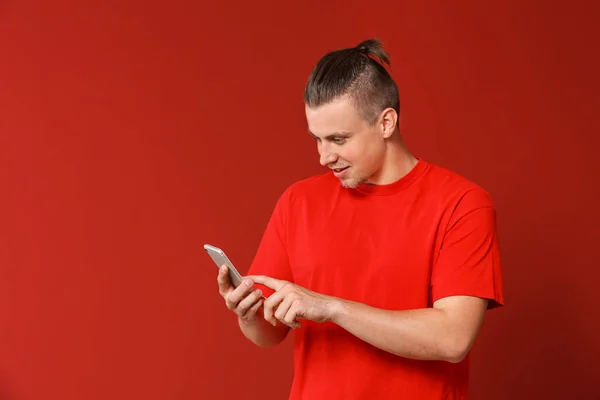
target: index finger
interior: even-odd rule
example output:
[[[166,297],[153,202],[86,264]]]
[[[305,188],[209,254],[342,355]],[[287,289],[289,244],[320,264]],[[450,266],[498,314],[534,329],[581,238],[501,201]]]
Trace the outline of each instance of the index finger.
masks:
[[[250,278],[256,283],[261,284],[271,289],[276,291],[278,290],[283,286],[284,282],[280,280],[266,276],[261,275],[258,275],[254,276],[248,276],[248,278]]]

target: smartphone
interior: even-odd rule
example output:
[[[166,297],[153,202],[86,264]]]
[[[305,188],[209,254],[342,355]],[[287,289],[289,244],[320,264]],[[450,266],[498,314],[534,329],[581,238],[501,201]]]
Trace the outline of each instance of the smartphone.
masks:
[[[227,256],[224,251],[217,247],[205,243],[204,248],[205,250],[212,259],[219,269],[223,265],[227,265],[229,272],[230,280],[233,286],[237,288],[241,284],[243,280],[242,276],[241,276]]]

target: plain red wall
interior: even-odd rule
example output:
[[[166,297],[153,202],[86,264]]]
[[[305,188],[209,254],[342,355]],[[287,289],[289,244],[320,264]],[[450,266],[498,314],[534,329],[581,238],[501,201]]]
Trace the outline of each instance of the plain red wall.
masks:
[[[402,125],[407,142],[416,155],[462,173],[491,191],[498,209],[507,306],[490,314],[472,355],[472,398],[480,400],[529,399],[598,399],[600,367],[599,279],[598,110],[599,79],[598,7],[584,2],[472,2],[455,5],[445,2],[275,2],[127,1],[1,2],[0,13],[0,400],[59,399],[285,399],[292,379],[291,340],[274,349],[258,349],[244,339],[215,289],[216,269],[201,248],[207,242],[224,248],[243,272],[248,267],[277,197],[293,181],[322,171],[303,116],[302,90],[311,68],[324,52],[374,37],[383,39],[392,55],[393,73],[401,89]]]

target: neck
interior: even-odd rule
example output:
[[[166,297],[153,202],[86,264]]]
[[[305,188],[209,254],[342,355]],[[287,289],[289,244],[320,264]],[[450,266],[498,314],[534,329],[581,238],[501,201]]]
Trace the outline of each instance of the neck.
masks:
[[[399,180],[408,174],[414,167],[418,161],[407,149],[399,133],[398,132],[389,139],[390,140],[387,144],[386,150],[382,164],[377,173],[372,176],[367,183],[377,185],[384,185],[391,184]]]

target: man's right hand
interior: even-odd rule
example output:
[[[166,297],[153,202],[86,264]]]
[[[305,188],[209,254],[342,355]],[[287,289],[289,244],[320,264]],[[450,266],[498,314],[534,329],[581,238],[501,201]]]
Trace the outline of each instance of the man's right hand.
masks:
[[[220,294],[224,298],[226,306],[237,315],[239,319],[245,322],[254,322],[257,312],[264,302],[263,298],[261,289],[253,290],[254,282],[250,279],[244,279],[242,284],[235,288],[232,286],[229,276],[228,266],[224,265],[220,267],[217,279]]]

